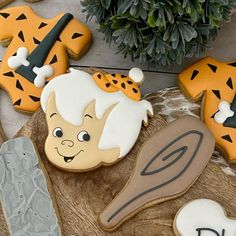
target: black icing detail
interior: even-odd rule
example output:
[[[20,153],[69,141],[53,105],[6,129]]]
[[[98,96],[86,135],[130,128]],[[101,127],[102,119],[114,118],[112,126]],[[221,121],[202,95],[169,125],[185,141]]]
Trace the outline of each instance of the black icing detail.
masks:
[[[100,80],[101,78],[101,74],[98,74],[97,76]]]
[[[215,235],[216,236],[225,236],[225,229],[222,229],[222,232],[220,233],[215,230],[211,228],[197,228],[196,231],[198,232],[198,236],[201,236],[203,231],[205,231],[206,233],[206,231],[214,233],[215,234],[211,236],[213,236]]]
[[[130,85],[134,83],[133,82],[129,80],[126,82]]]
[[[26,15],[23,13],[15,19],[18,21],[19,20],[23,20],[27,19]]]
[[[233,84],[231,76],[227,81],[226,84],[227,84],[229,88],[233,89]]]
[[[90,135],[87,133],[83,135],[83,140],[85,141],[89,141],[90,139]]]
[[[10,71],[11,72],[7,72],[3,74],[4,76],[13,77],[14,77],[14,73]]]
[[[105,84],[107,88],[110,87],[111,84],[109,83],[107,83]]]
[[[214,118],[215,114],[220,110],[218,110],[209,118]]]
[[[30,63],[30,65],[28,66],[21,65],[21,66],[17,68],[16,72],[31,82],[34,83],[34,79],[36,78],[36,74],[32,71],[35,66],[38,67],[42,67],[44,64],[47,58],[49,53],[62,32],[68,23],[73,19],[73,15],[68,13],[67,13],[59,20],[53,28],[44,38],[41,42],[33,51],[27,58],[27,59]]]
[[[134,88],[132,89],[134,93],[138,93],[138,90]]]
[[[80,33],[75,33],[72,35],[72,39],[75,39],[80,37],[84,35]]]
[[[126,88],[125,83],[121,83],[121,86],[124,90]]]
[[[212,90],[212,91],[216,96],[218,99],[221,99],[220,91],[218,90]]]
[[[57,41],[62,42],[59,36],[57,40]]]
[[[35,102],[39,102],[40,100],[40,98],[38,97],[32,96],[34,95],[29,95],[30,98]]]
[[[231,117],[227,118],[223,125],[225,127],[227,127],[236,128],[236,96],[234,96],[234,98],[231,104],[230,108],[233,112],[234,110],[234,115]]]
[[[24,91],[24,90],[19,80],[17,78],[16,84],[16,88],[18,88],[20,90]]]
[[[163,187],[171,183],[177,179],[184,174],[191,164],[196,157],[199,149],[202,143],[204,135],[202,132],[195,130],[191,130],[182,134],[169,143],[156,154],[147,164],[140,172],[140,176],[146,176],[155,174],[162,171],[175,163],[183,157],[189,147],[185,146],[185,145],[175,151],[171,152],[170,154],[166,155],[162,158],[163,163],[161,167],[160,166],[156,169],[152,170],[152,165],[158,158],[162,157],[161,155],[170,147],[176,143],[180,140],[189,135],[197,135],[199,138],[194,150],[192,154],[193,155],[189,157],[188,161],[185,166],[182,166],[182,168],[175,176],[160,183],[154,187],[153,187],[142,192],[137,195],[132,197],[131,199],[126,202],[119,208],[108,218],[107,222],[109,222],[118,214],[129,205],[141,197],[147,194]],[[167,161],[174,155],[175,159],[170,161]],[[175,153],[178,153],[178,156],[176,157]]]
[[[126,78],[128,76],[122,75],[121,74],[121,78]]]
[[[215,73],[217,69],[217,66],[211,64],[207,64],[211,70]]]
[[[199,72],[200,71],[195,70],[192,72],[191,79],[192,80],[196,77]]]
[[[8,13],[0,13],[0,17],[1,16],[5,18],[7,18],[11,15]]]
[[[227,141],[232,143],[233,142],[230,136],[231,135],[225,135],[221,137],[223,139]]]
[[[112,73],[114,74],[110,74],[114,77],[116,77],[116,74]]]
[[[39,29],[43,28],[43,27],[47,26],[47,23],[41,22],[38,28]]]
[[[12,56],[16,56],[17,55],[16,51]]]
[[[232,63],[227,64],[234,67],[236,67],[236,62],[234,62]]]
[[[18,33],[18,37],[24,42],[25,42],[23,31],[21,31]]]
[[[119,82],[116,80],[112,80],[113,83],[116,84]]]
[[[40,41],[34,37],[33,38],[34,43],[38,45],[39,43],[40,45]]]
[[[54,55],[52,59],[49,64],[53,64],[57,62],[57,55]]]
[[[18,107],[21,103],[21,99],[17,99],[19,100],[15,101],[13,105],[16,106],[14,105],[18,105]]]

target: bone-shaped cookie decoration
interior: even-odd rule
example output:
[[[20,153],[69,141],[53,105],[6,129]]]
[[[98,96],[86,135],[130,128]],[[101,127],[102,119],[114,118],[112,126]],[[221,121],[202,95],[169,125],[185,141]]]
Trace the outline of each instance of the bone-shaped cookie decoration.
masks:
[[[20,47],[17,51],[16,55],[11,56],[8,60],[7,62],[9,67],[12,69],[15,69],[22,65],[27,66],[31,65],[30,64],[28,60],[27,61],[27,57],[29,52],[27,48],[25,47]]]
[[[153,135],[142,147],[138,155],[136,165],[132,174],[125,187],[105,209],[100,215],[98,221],[102,228],[107,231],[113,231],[126,220],[141,210],[154,204],[160,203],[180,196],[186,192],[193,184],[202,172],[209,160],[214,150],[215,142],[213,137],[210,131],[202,122],[195,118],[190,116],[186,116],[168,125]]]
[[[34,85],[37,87],[43,87],[45,85],[46,79],[52,76],[54,72],[53,67],[49,65],[46,65],[40,68],[36,67],[33,68],[33,72],[37,75],[34,81]]]
[[[212,200],[206,199],[198,199],[188,203],[180,209],[176,215],[174,222],[174,231],[176,235],[181,236],[224,236],[232,236],[236,235],[236,220],[231,219],[226,217],[226,213],[222,206],[216,202]]]
[[[234,114],[234,110],[233,112],[230,108],[230,104],[226,101],[221,101],[219,104],[218,109],[219,111],[215,114],[214,119],[217,123],[222,124],[228,119],[226,118],[232,117]]]

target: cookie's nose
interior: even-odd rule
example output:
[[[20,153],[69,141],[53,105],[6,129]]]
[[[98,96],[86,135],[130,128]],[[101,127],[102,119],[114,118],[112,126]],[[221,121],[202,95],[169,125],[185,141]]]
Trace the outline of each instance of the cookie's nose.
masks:
[[[64,145],[68,146],[69,147],[73,147],[74,146],[74,142],[71,140],[62,140],[61,144]]]

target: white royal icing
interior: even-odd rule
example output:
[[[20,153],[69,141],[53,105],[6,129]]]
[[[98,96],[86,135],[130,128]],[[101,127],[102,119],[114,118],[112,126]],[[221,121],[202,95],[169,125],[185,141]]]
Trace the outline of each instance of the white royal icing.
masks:
[[[218,109],[219,111],[215,114],[214,119],[217,123],[222,124],[226,121],[226,119],[233,116],[234,114],[234,110],[233,112],[230,108],[230,104],[226,101],[221,101],[219,104]]]
[[[95,111],[98,119],[102,118],[106,110],[112,106],[114,106],[107,119],[100,139],[99,146],[100,149],[108,149],[116,147],[120,147],[120,157],[125,156],[130,150],[136,141],[140,132],[143,121],[147,123],[148,119],[147,113],[153,114],[153,110],[151,105],[147,100],[135,101],[131,99],[122,92],[120,91],[112,93],[105,92],[97,86],[91,75],[83,71],[71,69],[71,73],[65,74],[51,80],[45,87],[41,96],[41,104],[44,111],[46,112],[47,99],[51,93],[55,92],[56,105],[59,112],[63,119],[72,124],[81,126],[83,118],[83,113],[85,109],[91,102],[95,101]]]
[[[139,84],[143,82],[144,79],[144,75],[142,70],[138,68],[132,68],[129,72],[129,77],[134,81]]]
[[[47,78],[52,76],[54,72],[54,70],[52,66],[48,65],[44,65],[44,66],[40,68],[36,67],[33,68],[33,72],[37,75],[35,79],[34,80],[34,85],[37,87],[43,87],[45,84]]]
[[[198,199],[188,203],[177,213],[175,221],[175,227],[179,235],[184,236],[236,236],[236,220],[231,219],[227,218],[226,214],[224,210],[221,205],[214,201],[207,199]]]
[[[28,54],[29,53],[27,48],[25,47],[21,47],[17,50],[17,54],[15,56],[11,56],[8,60],[7,62],[9,67],[12,69],[15,69],[22,65],[27,66],[31,65],[30,64],[28,60],[27,62],[27,58]]]

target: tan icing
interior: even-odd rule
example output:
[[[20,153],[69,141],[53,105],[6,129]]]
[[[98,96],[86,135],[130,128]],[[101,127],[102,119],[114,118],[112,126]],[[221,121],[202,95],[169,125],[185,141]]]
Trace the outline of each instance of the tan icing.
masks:
[[[108,115],[113,107],[108,110],[101,119],[97,119],[95,113],[95,102],[90,103],[84,112],[83,121],[82,125],[78,126],[73,125],[67,122],[62,118],[57,110],[55,102],[55,95],[53,92],[48,99],[46,117],[48,125],[49,133],[45,145],[45,151],[49,161],[58,167],[66,170],[75,171],[80,171],[89,170],[103,164],[106,165],[112,164],[118,160],[120,151],[119,148],[114,148],[106,150],[102,150],[98,148],[99,141]],[[78,133],[82,131],[87,131],[90,136],[90,140],[81,142],[77,138]],[[53,137],[53,130],[58,127],[62,128],[63,136],[61,137]],[[63,155],[64,156],[70,157],[75,156],[71,162],[65,162]],[[92,116],[92,120],[88,115],[87,117],[86,114]],[[51,116],[54,112],[56,115]]]

